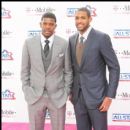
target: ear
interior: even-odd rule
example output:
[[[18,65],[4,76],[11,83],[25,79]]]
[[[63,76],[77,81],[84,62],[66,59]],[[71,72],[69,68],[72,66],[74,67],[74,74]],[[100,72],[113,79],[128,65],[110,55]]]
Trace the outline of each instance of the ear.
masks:
[[[92,17],[89,17],[89,24],[92,20]]]
[[[57,24],[55,24],[55,29],[57,26]]]
[[[42,28],[42,22],[39,23],[41,28]]]

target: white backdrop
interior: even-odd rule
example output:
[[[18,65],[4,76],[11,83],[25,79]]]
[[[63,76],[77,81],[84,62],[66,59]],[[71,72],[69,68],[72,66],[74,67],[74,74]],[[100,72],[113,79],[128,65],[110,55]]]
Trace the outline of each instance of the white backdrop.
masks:
[[[11,123],[28,122],[28,116],[27,107],[21,87],[20,75],[22,47],[25,39],[31,37],[40,33],[40,28],[39,24],[41,15],[47,11],[51,11],[56,14],[57,19],[57,23],[56,34],[61,36],[66,39],[76,31],[74,20],[74,15],[76,10],[81,7],[86,7],[91,10],[91,14],[93,18],[91,25],[95,28],[99,30],[107,33],[110,35],[113,45],[115,51],[117,55],[120,65],[121,71],[119,85],[117,92],[116,99],[114,99],[112,104],[109,110],[108,117],[108,125],[126,126],[130,126],[130,2],[2,2],[2,55],[2,123]],[[68,100],[67,104],[66,119],[66,124],[75,124],[75,117],[72,104]],[[47,122],[50,122],[49,112],[47,115]]]

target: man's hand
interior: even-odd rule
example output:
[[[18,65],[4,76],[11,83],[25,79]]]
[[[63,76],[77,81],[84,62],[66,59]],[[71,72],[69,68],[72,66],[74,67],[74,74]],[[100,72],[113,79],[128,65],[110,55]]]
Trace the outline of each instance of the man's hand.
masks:
[[[112,100],[110,97],[105,97],[100,107],[99,106],[99,110],[102,112],[104,112],[108,111],[109,107],[110,107]]]

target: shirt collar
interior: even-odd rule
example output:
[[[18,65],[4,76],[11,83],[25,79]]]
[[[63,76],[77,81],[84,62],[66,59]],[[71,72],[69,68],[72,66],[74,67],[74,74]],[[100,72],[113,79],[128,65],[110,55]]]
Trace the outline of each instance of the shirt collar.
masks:
[[[53,43],[54,38],[54,34],[48,38],[49,42],[49,46],[51,47]],[[46,39],[41,33],[41,44],[44,45],[45,45],[45,41]]]
[[[90,31],[91,31],[92,27],[90,25],[89,27],[83,35],[82,36],[79,32],[79,37],[83,36],[84,38],[84,40],[86,40]]]

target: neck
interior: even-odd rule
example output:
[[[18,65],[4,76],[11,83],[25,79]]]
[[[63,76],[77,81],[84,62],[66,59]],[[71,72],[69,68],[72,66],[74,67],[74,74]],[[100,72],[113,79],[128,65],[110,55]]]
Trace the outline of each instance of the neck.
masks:
[[[87,31],[90,26],[89,24],[84,30],[80,30],[79,33],[82,35]]]

